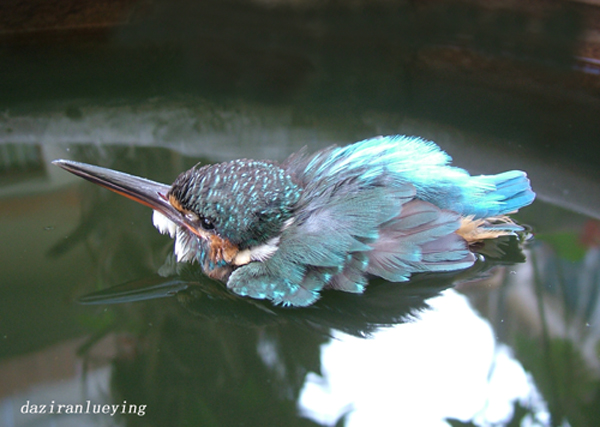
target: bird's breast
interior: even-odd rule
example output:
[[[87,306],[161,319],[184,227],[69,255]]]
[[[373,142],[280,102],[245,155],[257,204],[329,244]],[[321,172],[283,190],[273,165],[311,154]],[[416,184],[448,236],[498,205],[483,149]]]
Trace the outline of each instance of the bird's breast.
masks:
[[[202,267],[206,274],[210,277],[219,281],[226,282],[229,276],[234,269],[233,260],[239,252],[239,247],[228,240],[217,235],[210,235],[208,238],[208,250],[204,258]]]

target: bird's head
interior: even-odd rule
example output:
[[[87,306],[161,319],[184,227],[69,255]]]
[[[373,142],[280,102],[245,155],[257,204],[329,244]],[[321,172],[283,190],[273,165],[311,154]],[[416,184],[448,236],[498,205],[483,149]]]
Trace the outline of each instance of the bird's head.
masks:
[[[270,256],[277,249],[278,237],[285,225],[292,217],[293,207],[300,195],[299,188],[281,167],[269,162],[242,159],[213,165],[197,166],[181,174],[172,185],[167,195],[170,205],[186,219],[188,226],[179,225],[174,235],[172,226],[166,229],[176,240],[175,252],[179,260],[202,260],[228,266],[238,266]],[[194,227],[193,233],[200,237],[200,246],[195,245],[189,234],[189,224]],[[165,231],[160,219],[160,211],[155,211],[154,222],[159,230]],[[205,264],[205,270],[211,271],[211,266]]]
[[[153,223],[161,232],[170,234],[175,240],[175,251],[178,261],[198,261],[208,276],[225,282],[235,267],[269,258],[277,249],[280,234],[293,220],[293,209],[301,194],[301,189],[281,167],[271,162],[242,159],[223,163],[203,166],[198,165],[180,175],[171,186],[96,166],[65,160],[58,160],[53,162],[68,171],[150,207],[154,210]]]

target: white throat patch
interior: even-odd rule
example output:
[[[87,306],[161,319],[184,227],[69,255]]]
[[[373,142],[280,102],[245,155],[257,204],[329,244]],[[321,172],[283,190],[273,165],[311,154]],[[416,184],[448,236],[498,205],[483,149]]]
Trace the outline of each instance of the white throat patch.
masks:
[[[178,262],[194,261],[196,251],[193,245],[197,244],[197,237],[178,226],[158,211],[153,211],[153,218],[152,216],[153,225],[163,234],[167,234],[175,240],[174,248],[174,252]]]
[[[198,238],[183,228],[177,225],[158,211],[153,211],[153,225],[163,234],[167,234],[175,240],[174,248],[174,252],[178,262],[194,261],[197,249],[194,245],[198,244],[197,240]],[[277,236],[264,243],[238,252],[232,262],[235,266],[241,266],[255,261],[262,262],[268,259],[277,251],[281,236]],[[293,218],[285,222],[282,231],[289,227],[293,222]]]
[[[153,210],[153,214],[152,218],[153,224],[159,231],[162,234],[169,234],[171,238],[175,238],[178,226],[158,211]]]

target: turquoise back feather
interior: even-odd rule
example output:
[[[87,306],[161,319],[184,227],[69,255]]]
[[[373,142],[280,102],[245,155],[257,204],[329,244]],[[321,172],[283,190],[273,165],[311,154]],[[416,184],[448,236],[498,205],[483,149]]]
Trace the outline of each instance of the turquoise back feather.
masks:
[[[306,185],[327,181],[328,177],[334,180],[341,175],[357,173],[357,177],[365,182],[381,179],[381,175],[385,174],[389,181],[396,185],[411,184],[416,188],[416,197],[429,202],[443,209],[451,210],[464,216],[473,215],[476,219],[507,214],[531,203],[535,197],[525,172],[515,170],[495,175],[471,176],[466,170],[448,165],[453,160],[434,143],[420,138],[396,135],[368,139],[348,146],[332,148],[319,152],[303,163],[299,158],[303,153],[294,155],[287,161],[288,169],[303,177]]]

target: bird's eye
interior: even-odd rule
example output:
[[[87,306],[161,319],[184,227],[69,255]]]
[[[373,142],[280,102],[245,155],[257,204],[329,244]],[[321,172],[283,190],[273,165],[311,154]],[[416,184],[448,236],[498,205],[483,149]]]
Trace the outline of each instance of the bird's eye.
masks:
[[[212,221],[208,218],[204,217],[201,217],[199,222],[201,227],[205,230],[210,230],[214,229],[214,225]]]

